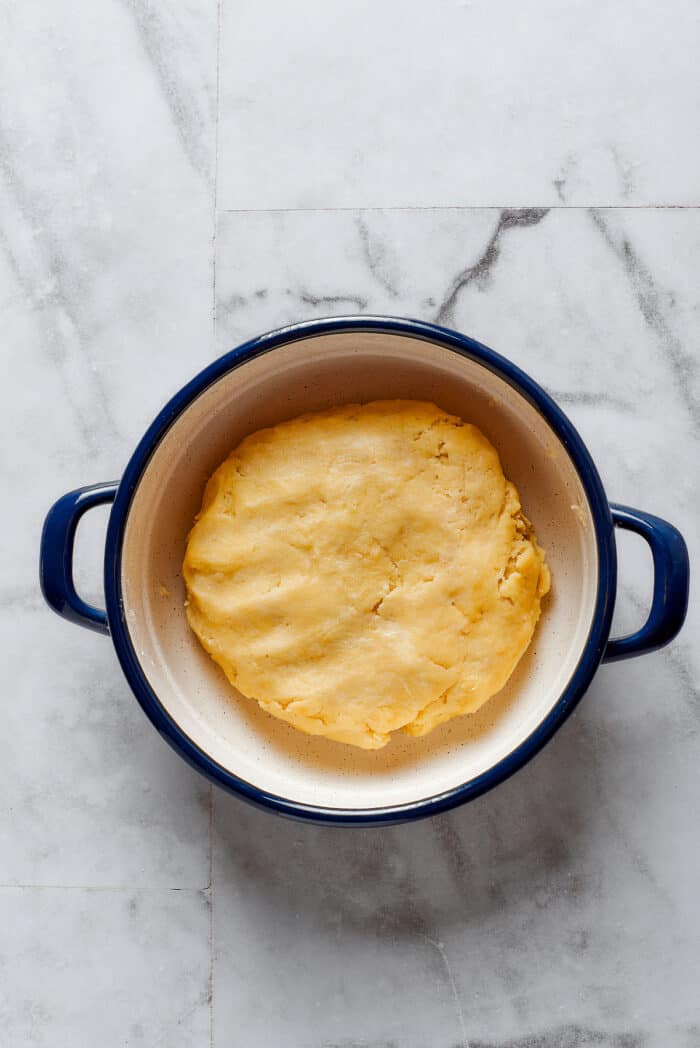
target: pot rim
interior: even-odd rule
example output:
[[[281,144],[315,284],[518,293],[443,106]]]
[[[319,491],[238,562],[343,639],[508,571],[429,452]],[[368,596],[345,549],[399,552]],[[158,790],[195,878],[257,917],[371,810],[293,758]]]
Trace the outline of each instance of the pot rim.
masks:
[[[419,819],[443,812],[475,798],[507,779],[534,757],[570,715],[586,691],[601,660],[610,633],[616,585],[617,562],[612,516],[599,474],[584,443],[571,422],[545,390],[513,363],[474,339],[427,322],[383,316],[343,316],[298,323],[280,328],[248,341],[210,363],[169,400],[146,431],[129,460],[119,485],[109,520],[106,539],[104,581],[109,628],[121,667],[139,704],[161,735],[187,762],[214,783],[254,805],[294,818],[326,824],[384,825]],[[153,452],[173,424],[198,396],[222,376],[262,354],[285,345],[326,334],[357,331],[387,332],[432,342],[475,361],[503,378],[534,406],[563,444],[579,475],[591,511],[598,554],[598,581],[591,627],[578,662],[568,684],[545,718],[516,748],[480,775],[439,794],[402,804],[372,808],[335,808],[302,803],[268,792],[231,773],[207,754],[178,726],[148,682],[130,638],[124,610],[121,575],[123,537],[132,499]]]

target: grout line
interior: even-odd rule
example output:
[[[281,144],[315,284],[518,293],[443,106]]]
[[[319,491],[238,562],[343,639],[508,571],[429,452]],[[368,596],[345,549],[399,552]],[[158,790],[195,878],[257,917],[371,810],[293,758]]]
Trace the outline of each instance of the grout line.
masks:
[[[217,250],[218,228],[219,140],[220,110],[220,77],[221,55],[222,0],[217,0],[216,7],[217,30],[216,47],[215,127],[215,147],[213,193],[212,281],[212,336],[215,347],[217,328]],[[213,940],[213,785],[209,785],[208,833],[209,837],[208,872],[208,887],[209,927],[208,931],[209,949],[208,997],[209,1005],[209,1046],[213,1048],[214,1040],[213,1001],[213,969],[214,965]]]
[[[54,890],[127,893],[152,894],[168,892],[180,892],[201,895],[202,891],[209,891],[208,887],[203,889],[199,887],[188,886],[182,887],[175,886],[149,887],[126,885],[100,885],[78,884],[47,884],[43,883],[23,884],[1,883],[0,891],[7,890],[39,891],[44,890]]]
[[[498,211],[509,210],[513,211],[530,210],[534,207],[541,207],[553,211],[602,210],[696,210],[700,208],[700,204],[590,204],[495,205],[471,204],[449,205],[420,205],[378,206],[298,207],[240,208],[217,208],[217,214],[297,213],[338,212],[387,212],[410,211],[444,211],[489,210]]]
[[[213,886],[213,822],[214,788],[210,783],[209,802],[209,886],[208,890],[209,896],[209,991],[210,1035],[210,1048],[213,1048],[214,1040],[213,1005],[213,985],[214,963],[213,932],[213,907],[214,903]]]
[[[212,335],[215,347],[217,334],[217,248],[219,211],[218,206],[219,160],[220,90],[221,43],[222,17],[222,0],[217,0],[216,86],[215,151],[213,197],[212,287]],[[209,1003],[209,1047],[214,1048],[214,1015],[213,992],[214,959],[213,940],[213,908],[214,904],[213,883],[213,822],[214,786],[209,784],[209,817],[208,821],[209,843],[208,897],[209,915],[209,927],[208,931],[209,947],[208,997]]]
[[[209,846],[208,861],[208,884],[206,890],[211,891],[212,887],[213,857],[213,791],[214,787],[210,783],[209,790],[208,825]]]
[[[219,212],[218,205],[219,144],[220,85],[221,26],[222,22],[222,0],[217,0],[216,14],[217,20],[215,98],[215,126],[214,130],[215,146],[213,192],[213,208],[212,263],[212,332],[214,340],[216,339],[216,311],[217,301],[216,297],[217,281],[217,253],[218,219]]]

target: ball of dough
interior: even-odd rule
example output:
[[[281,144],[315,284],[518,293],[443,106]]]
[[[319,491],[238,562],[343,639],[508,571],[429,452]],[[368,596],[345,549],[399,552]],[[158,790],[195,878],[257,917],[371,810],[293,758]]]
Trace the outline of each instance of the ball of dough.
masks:
[[[234,686],[270,713],[305,732],[367,749],[382,748],[396,729],[420,736],[448,719],[474,711],[502,688],[529,644],[540,613],[540,601],[549,588],[549,571],[513,484],[505,479],[497,453],[480,430],[426,402],[385,401],[344,406],[300,417],[249,435],[211,477],[187,545],[184,567],[189,625]]]

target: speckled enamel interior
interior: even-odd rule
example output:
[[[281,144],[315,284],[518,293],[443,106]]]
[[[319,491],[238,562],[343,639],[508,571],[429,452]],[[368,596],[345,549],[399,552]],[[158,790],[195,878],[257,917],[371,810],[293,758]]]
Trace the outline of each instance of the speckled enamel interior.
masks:
[[[590,629],[597,589],[597,552],[591,516],[581,482],[563,446],[536,409],[504,380],[481,365],[433,343],[404,335],[374,331],[316,336],[270,351],[228,373],[202,393],[179,417],[154,452],[135,492],[125,530],[122,566],[124,602],[130,635],[146,676],[164,707],[188,736],[221,766],[262,790],[305,804],[361,809],[409,803],[444,792],[488,770],[526,739],[555,705],[575,670]],[[426,399],[480,427],[499,451],[506,475],[514,481],[551,566],[554,585],[530,648],[505,689],[476,714],[456,719],[418,740],[398,732],[385,749],[368,752],[305,735],[262,712],[255,702],[235,692],[186,625],[181,567],[186,540],[208,476],[245,435],[272,423],[330,405],[383,398]]]

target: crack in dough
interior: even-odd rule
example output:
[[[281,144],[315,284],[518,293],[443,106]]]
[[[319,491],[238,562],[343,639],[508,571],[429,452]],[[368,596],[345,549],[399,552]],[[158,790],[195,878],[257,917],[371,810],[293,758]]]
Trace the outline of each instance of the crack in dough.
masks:
[[[531,640],[550,581],[548,568],[514,485],[505,479],[496,450],[478,429],[426,402],[385,401],[335,408],[283,423],[247,437],[211,477],[189,539],[183,568],[188,598],[187,619],[203,646],[242,694],[302,731],[368,749],[384,747],[396,729],[420,736],[444,721],[475,710],[503,687]]]

